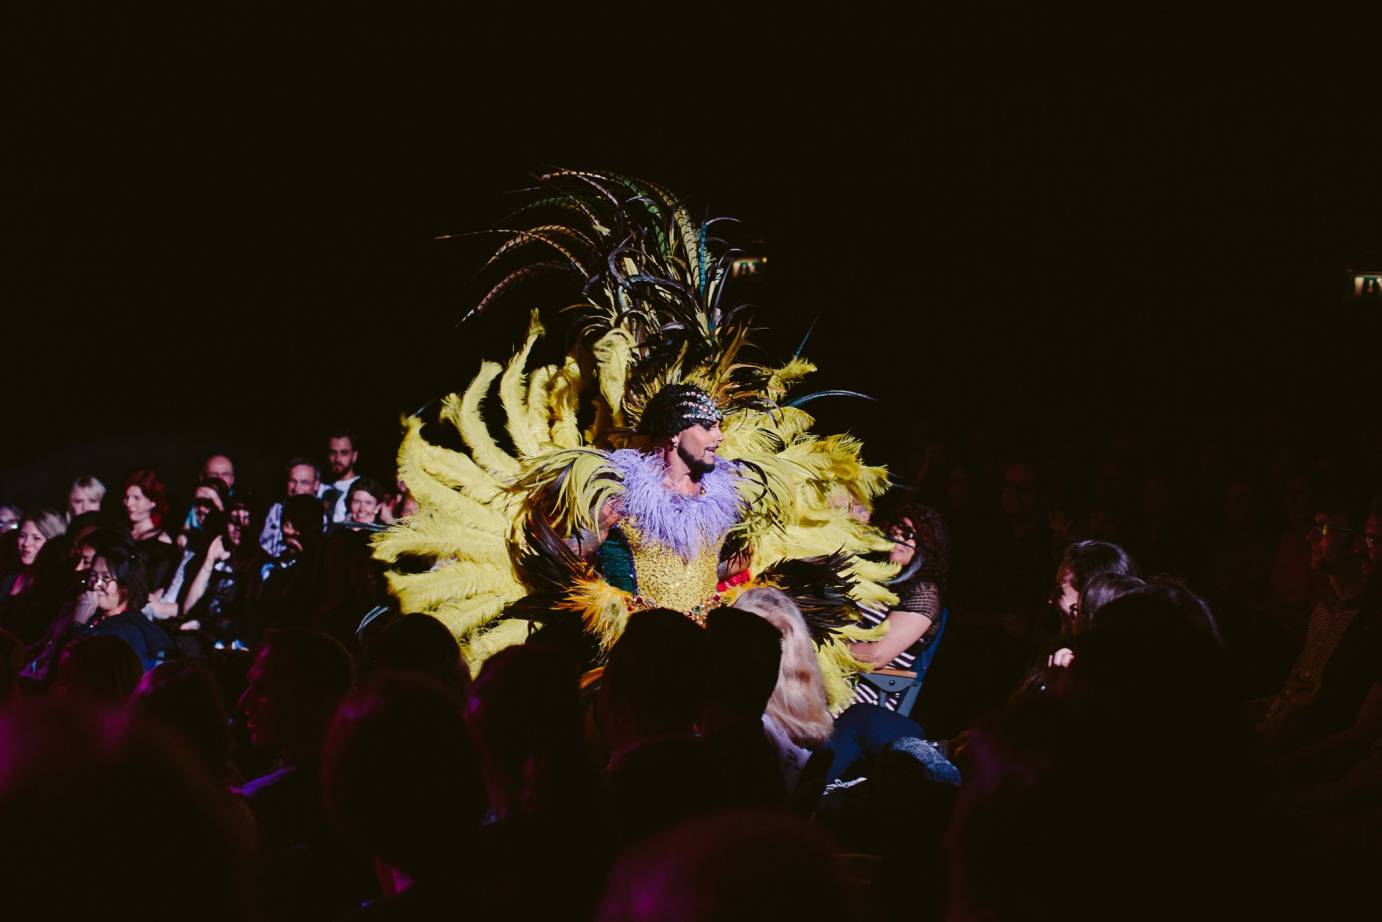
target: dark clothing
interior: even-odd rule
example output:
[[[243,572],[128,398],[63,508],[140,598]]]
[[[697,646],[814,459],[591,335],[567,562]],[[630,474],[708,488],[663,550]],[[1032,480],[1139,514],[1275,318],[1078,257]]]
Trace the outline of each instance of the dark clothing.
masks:
[[[831,737],[816,753],[810,762],[815,763],[822,759],[826,765],[825,784],[851,776],[850,771],[858,760],[879,756],[889,743],[904,737],[926,739],[922,727],[914,721],[885,708],[867,704],[854,704],[836,719]],[[818,766],[811,763],[803,774],[810,773]]]
[[[286,766],[249,782],[239,789],[255,816],[264,857],[266,905],[270,919],[312,920],[337,918],[377,892],[370,866],[347,850],[326,817],[319,781],[320,767],[316,763],[297,766]]]
[[[688,735],[647,740],[632,747],[617,756],[606,770],[605,779],[616,837],[626,844],[664,830],[685,819],[714,811],[729,802],[717,766],[703,740]]]
[[[181,551],[175,543],[159,540],[160,531],[153,537],[134,542],[145,562],[146,567],[147,585],[150,592],[167,586],[181,560]]]
[[[1345,631],[1322,673],[1319,692],[1303,716],[1303,730],[1306,738],[1314,739],[1345,729],[1354,722],[1373,684],[1382,680],[1382,599],[1372,599],[1362,605]]]
[[[149,670],[162,661],[172,648],[172,641],[161,628],[151,622],[141,613],[123,612],[76,629],[75,636],[116,636],[130,646],[138,657],[144,670]]]
[[[727,783],[726,795],[734,806],[744,807],[782,805],[786,803],[788,793],[777,750],[767,737],[761,719],[756,719],[705,737],[703,742],[718,773]]]

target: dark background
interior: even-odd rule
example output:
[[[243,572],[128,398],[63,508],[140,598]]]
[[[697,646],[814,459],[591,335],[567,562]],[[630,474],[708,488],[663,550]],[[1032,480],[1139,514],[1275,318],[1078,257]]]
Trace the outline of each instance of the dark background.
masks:
[[[986,427],[1012,442],[1091,418],[1168,437],[1273,413],[1318,438],[1362,410],[1376,374],[1377,309],[1344,299],[1345,269],[1377,254],[1382,134],[1365,22],[1165,18],[1124,22],[991,10],[960,16],[883,10],[786,17],[741,9],[339,4],[308,11],[267,4],[206,3],[149,12],[36,5],[13,16],[0,41],[17,77],[7,115],[3,351],[5,373],[0,498],[58,503],[71,476],[88,469],[115,480],[131,467],[154,462],[184,492],[204,453],[228,449],[249,481],[276,486],[275,466],[290,454],[319,453],[325,428],[344,420],[363,430],[365,468],[386,471],[400,415],[469,380],[479,356],[506,357],[526,321],[518,304],[457,330],[483,245],[435,242],[434,234],[486,228],[506,211],[530,171],[552,163],[650,176],[716,213],[742,217],[737,240],[770,257],[768,281],[741,293],[761,304],[768,348],[784,356],[819,315],[810,353],[822,367],[817,384],[868,390],[879,403],[821,406],[823,429],[848,428],[868,439],[870,458],[906,466],[914,432]]]

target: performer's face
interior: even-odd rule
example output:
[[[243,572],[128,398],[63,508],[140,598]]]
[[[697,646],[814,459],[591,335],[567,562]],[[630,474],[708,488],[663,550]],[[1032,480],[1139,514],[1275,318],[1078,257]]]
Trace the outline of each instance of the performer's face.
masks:
[[[713,469],[716,457],[716,451],[725,438],[718,422],[709,427],[698,424],[689,427],[678,434],[673,441],[679,456],[693,472]]]

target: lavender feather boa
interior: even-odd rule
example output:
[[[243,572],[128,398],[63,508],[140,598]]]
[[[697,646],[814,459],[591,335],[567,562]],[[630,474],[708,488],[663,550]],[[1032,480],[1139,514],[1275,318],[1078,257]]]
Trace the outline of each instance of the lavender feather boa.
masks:
[[[611,453],[608,459],[626,488],[622,498],[623,512],[633,518],[638,529],[646,539],[675,550],[686,561],[716,545],[741,517],[742,505],[736,487],[739,476],[732,463],[720,459],[701,479],[702,492],[698,495],[689,495],[668,489],[664,484],[666,465],[659,456],[622,448]]]

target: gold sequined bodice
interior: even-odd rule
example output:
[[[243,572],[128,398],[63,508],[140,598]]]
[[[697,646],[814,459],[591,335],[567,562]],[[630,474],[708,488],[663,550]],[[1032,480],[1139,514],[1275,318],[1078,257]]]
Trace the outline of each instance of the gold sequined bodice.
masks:
[[[645,540],[632,517],[626,517],[620,525],[628,541],[633,558],[638,595],[649,604],[686,613],[697,611],[716,594],[719,558],[724,538],[707,547],[688,561],[673,549],[652,541]]]

